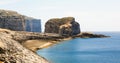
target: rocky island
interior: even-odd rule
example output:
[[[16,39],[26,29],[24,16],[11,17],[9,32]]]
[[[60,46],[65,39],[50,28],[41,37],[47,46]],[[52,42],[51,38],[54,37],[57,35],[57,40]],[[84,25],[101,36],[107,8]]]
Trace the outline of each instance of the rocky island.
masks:
[[[54,18],[47,21],[45,25],[45,31],[44,33],[40,33],[41,28],[40,21],[40,20],[35,19],[28,17],[25,16],[13,11],[4,10],[0,10],[0,63],[49,63],[49,61],[48,61],[42,57],[37,55],[35,52],[36,52],[36,50],[47,47],[53,45],[62,41],[68,40],[76,38],[98,38],[109,37],[101,34],[96,34],[88,33],[84,32],[84,33],[80,31],[80,24],[75,21],[75,18],[71,17],[58,18]],[[36,25],[35,27],[36,23],[38,23],[37,26]],[[32,26],[29,24],[33,24]],[[40,30],[35,30],[38,29]]]
[[[78,24],[75,20],[75,18],[71,17],[66,17],[62,18],[54,18],[47,21],[45,25],[45,33],[56,33],[62,36],[69,36],[76,35],[80,33],[80,27],[79,22]]]

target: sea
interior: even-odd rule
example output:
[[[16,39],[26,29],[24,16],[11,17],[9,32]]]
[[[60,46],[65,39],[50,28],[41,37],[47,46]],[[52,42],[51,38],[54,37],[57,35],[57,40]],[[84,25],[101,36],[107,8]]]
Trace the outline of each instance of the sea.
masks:
[[[55,45],[48,48],[42,49],[37,51],[37,55],[38,54],[43,57],[47,59],[50,63],[120,63],[120,32],[95,32],[93,33],[108,35],[106,36],[110,36],[112,37],[104,38],[78,38],[67,41],[65,41]]]

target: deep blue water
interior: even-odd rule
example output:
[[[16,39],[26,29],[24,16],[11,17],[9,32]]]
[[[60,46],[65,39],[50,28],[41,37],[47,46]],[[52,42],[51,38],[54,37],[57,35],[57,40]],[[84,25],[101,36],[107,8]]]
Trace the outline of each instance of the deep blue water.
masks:
[[[60,43],[48,48],[37,51],[38,54],[44,57],[52,63],[120,63],[120,32],[101,32],[100,34],[102,34],[107,35],[112,37],[108,38],[88,38],[86,39],[78,38],[71,40],[63,42]],[[98,35],[99,33],[99,31],[98,33],[97,31]]]

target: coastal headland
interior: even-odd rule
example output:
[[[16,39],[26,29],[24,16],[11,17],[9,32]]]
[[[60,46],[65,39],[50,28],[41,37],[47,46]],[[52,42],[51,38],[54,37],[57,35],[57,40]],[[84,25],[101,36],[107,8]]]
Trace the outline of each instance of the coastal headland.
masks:
[[[33,32],[32,30],[34,29],[36,31],[37,28],[42,29],[39,27],[35,28],[31,27],[30,25],[30,28],[27,32],[25,24],[29,22],[30,21],[26,22],[26,16],[21,15],[16,12],[12,11],[0,10],[0,62],[3,63],[50,63],[46,59],[40,56],[38,56],[35,52],[40,49],[52,46],[53,45],[66,40],[70,40],[76,38],[101,38],[110,37],[101,34],[97,34],[85,32],[81,32],[80,29],[80,25],[77,21],[76,22],[74,17],[55,18],[48,20],[45,25],[45,31],[44,33],[38,32]],[[40,22],[39,25],[40,26]]]

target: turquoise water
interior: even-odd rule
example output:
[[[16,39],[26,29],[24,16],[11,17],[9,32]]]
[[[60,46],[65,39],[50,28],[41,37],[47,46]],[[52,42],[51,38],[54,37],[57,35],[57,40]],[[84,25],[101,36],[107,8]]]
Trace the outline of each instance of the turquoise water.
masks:
[[[61,43],[48,48],[37,51],[38,54],[44,57],[52,63],[120,63],[120,32],[101,32],[101,34],[104,34],[112,37],[108,38],[90,38],[86,39],[78,38],[72,40],[66,41]],[[98,34],[100,33],[99,31]]]

